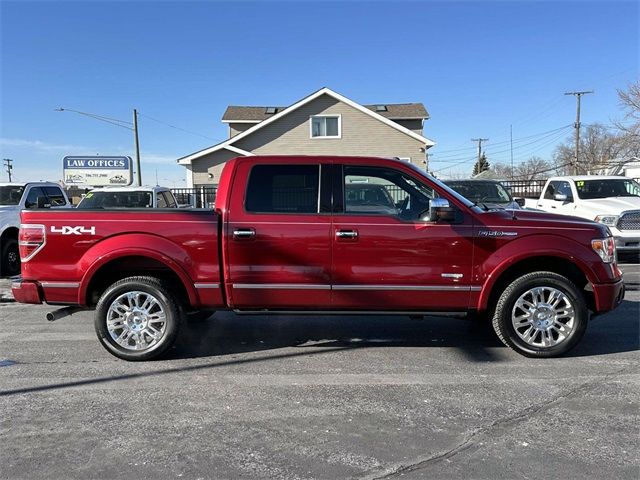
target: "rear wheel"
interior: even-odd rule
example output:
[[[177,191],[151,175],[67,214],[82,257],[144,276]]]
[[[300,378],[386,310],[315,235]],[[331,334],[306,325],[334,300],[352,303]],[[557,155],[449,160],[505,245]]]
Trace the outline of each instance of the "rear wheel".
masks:
[[[589,315],[584,297],[573,283],[561,275],[551,272],[535,272],[523,276],[512,282],[501,295],[497,303],[492,321],[494,329],[503,343],[523,355],[533,357],[552,357],[564,354],[576,345],[585,333]]]
[[[21,266],[19,253],[18,242],[15,238],[9,238],[2,241],[2,250],[0,256],[1,267],[0,270],[3,276],[12,276],[19,275]]]
[[[149,360],[159,357],[173,344],[178,334],[183,315],[182,310],[169,291],[159,280],[153,277],[130,277],[119,281],[108,287],[101,297],[97,305],[95,315],[95,329],[99,340],[108,351],[119,358],[131,361]]]

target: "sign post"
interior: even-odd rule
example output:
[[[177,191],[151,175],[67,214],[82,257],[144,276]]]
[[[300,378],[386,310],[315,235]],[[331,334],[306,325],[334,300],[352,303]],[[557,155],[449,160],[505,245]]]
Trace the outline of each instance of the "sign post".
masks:
[[[132,159],[127,156],[112,157],[100,156],[67,156],[63,158],[63,176],[65,184],[70,185],[86,185],[95,187],[104,186],[127,186],[133,184]]]

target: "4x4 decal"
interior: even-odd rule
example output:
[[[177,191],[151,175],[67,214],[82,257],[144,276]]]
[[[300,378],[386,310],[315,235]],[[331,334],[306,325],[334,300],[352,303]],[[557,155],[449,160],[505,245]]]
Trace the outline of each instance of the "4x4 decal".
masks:
[[[51,233],[59,233],[63,235],[81,235],[86,234],[95,235],[95,226],[86,227],[84,226],[63,226],[59,227],[51,226]]]

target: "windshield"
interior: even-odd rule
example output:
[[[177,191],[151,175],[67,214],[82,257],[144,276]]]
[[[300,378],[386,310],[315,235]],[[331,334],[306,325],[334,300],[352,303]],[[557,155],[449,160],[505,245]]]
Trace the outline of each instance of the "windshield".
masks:
[[[622,179],[575,180],[576,189],[580,199],[596,199],[612,197],[640,197],[640,184],[631,179]]]
[[[81,201],[76,208],[81,209],[97,209],[120,208],[149,208],[153,207],[152,196],[150,192],[120,192],[99,191],[95,192],[89,192]]]
[[[421,176],[428,179],[431,182],[435,184],[443,190],[444,190],[453,197],[468,207],[473,207],[474,204],[444,183],[412,164],[406,165],[409,167]]]
[[[23,186],[9,185],[11,186],[0,186],[0,206],[14,205],[18,205],[24,191],[25,187]]]
[[[508,204],[512,202],[511,196],[508,192],[500,183],[486,182],[474,182],[452,181],[447,183],[450,187],[466,198],[475,203]]]

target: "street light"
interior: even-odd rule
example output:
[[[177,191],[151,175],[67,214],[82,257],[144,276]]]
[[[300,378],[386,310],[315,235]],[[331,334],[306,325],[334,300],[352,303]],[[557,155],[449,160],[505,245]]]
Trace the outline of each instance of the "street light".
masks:
[[[53,110],[61,112],[67,111],[79,114],[123,128],[127,129],[134,132],[134,138],[136,157],[136,162],[137,182],[140,187],[142,185],[141,178],[140,150],[139,145],[138,122],[138,114],[136,109],[133,109],[133,123],[100,115],[60,107]]]

